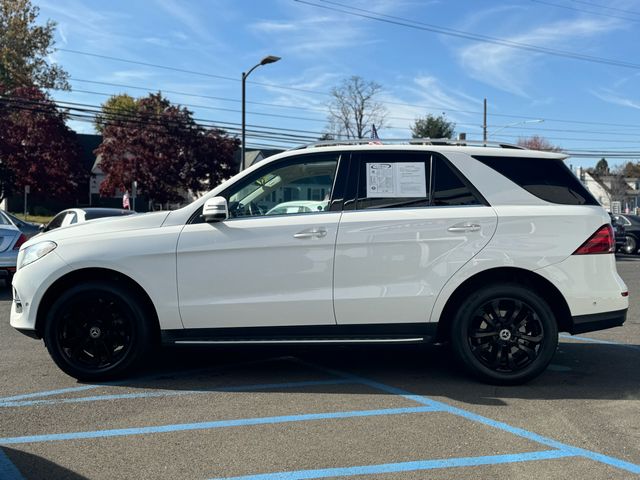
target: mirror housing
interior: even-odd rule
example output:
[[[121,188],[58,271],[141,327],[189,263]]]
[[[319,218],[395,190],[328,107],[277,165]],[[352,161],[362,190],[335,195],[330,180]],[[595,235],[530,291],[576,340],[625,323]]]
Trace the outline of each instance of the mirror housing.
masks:
[[[219,196],[207,199],[203,207],[202,216],[207,223],[221,222],[229,218],[228,204],[226,198]]]

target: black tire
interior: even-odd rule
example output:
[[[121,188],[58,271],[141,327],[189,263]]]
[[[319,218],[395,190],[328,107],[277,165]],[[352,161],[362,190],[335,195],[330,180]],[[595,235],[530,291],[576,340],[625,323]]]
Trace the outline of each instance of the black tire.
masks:
[[[44,342],[55,363],[68,375],[84,381],[98,381],[112,379],[123,375],[137,365],[151,351],[153,338],[150,322],[144,308],[134,296],[120,285],[103,282],[88,282],[71,288],[63,293],[54,303],[47,314],[44,332]]]
[[[558,345],[558,329],[556,319],[548,305],[535,291],[515,284],[502,283],[487,286],[471,294],[456,313],[452,323],[451,338],[453,348],[457,358],[470,372],[484,381],[495,384],[512,385],[524,383],[539,375],[552,360]]]
[[[635,237],[631,235],[626,235],[625,238],[625,244],[621,249],[624,253],[629,254],[637,254],[638,250],[637,241]]]

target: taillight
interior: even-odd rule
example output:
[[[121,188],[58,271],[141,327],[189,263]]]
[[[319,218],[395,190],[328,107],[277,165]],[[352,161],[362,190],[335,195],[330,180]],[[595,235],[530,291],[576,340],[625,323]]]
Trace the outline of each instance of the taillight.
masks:
[[[613,230],[611,224],[606,224],[601,227],[586,241],[572,254],[574,255],[597,254],[603,254],[614,253],[615,249],[615,243]]]
[[[27,237],[23,234],[21,234],[13,248],[13,250],[19,250],[20,246],[26,242],[27,241]]]

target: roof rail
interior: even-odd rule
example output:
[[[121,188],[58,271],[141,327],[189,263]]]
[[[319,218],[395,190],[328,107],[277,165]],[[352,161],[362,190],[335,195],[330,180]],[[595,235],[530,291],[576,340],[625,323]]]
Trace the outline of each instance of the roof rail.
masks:
[[[444,138],[413,138],[409,139],[360,139],[332,140],[320,141],[291,148],[290,150],[335,146],[362,145],[436,145],[459,146],[490,147],[496,147],[508,149],[520,149],[522,150],[527,149],[521,146],[502,142],[498,142],[477,140],[459,140]]]

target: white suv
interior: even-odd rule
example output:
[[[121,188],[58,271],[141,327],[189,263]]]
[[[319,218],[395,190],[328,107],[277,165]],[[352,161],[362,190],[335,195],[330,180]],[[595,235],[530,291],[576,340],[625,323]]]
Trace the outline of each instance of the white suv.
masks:
[[[462,145],[424,140],[404,144],[311,146],[278,154],[240,173],[185,208],[65,227],[36,237],[22,246],[13,283],[12,327],[43,340],[58,367],[78,379],[95,380],[120,375],[147,356],[154,344],[419,342],[448,340],[463,364],[487,382],[520,383],[539,375],[553,358],[560,331],[579,333],[623,325],[628,307],[628,289],[616,272],[613,235],[609,216],[564,164],[564,155],[525,150],[507,146]],[[283,209],[279,216],[277,206],[291,202],[327,202],[323,209]]]

